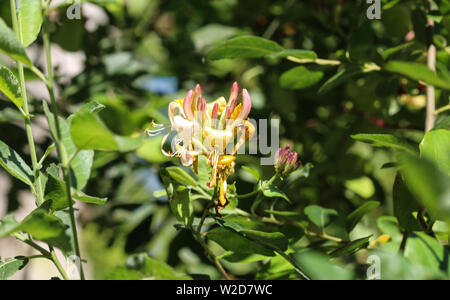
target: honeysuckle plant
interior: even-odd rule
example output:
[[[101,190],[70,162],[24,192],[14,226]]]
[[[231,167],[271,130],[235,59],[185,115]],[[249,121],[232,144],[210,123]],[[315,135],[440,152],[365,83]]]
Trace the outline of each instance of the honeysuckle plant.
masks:
[[[199,183],[181,168],[175,167],[163,169],[161,173],[173,212],[183,224],[185,228],[190,230],[196,239],[204,248],[209,258],[214,262],[225,278],[232,279],[205,241],[202,230],[206,218],[214,218],[217,223],[228,228],[227,217],[240,215],[258,217],[256,210],[264,198],[279,197],[289,201],[288,197],[273,183],[278,179],[287,178],[289,174],[298,169],[301,164],[297,152],[291,150],[290,145],[277,150],[274,161],[273,176],[268,180],[262,181],[257,171],[244,167],[259,179],[252,193],[239,195],[234,187],[231,193],[228,188],[229,176],[235,173],[236,162],[238,150],[255,136],[255,126],[248,120],[252,104],[250,93],[244,88],[241,94],[242,101],[238,104],[239,92],[238,82],[234,82],[232,86],[228,102],[223,96],[209,104],[202,95],[200,84],[196,86],[194,90],[189,90],[183,99],[179,99],[169,102],[168,110],[169,125],[157,124],[152,121],[151,128],[146,130],[147,134],[152,137],[161,134],[165,134],[161,142],[161,151],[165,156],[178,158],[182,166],[191,168],[198,177],[208,176],[210,178]],[[238,199],[254,198],[251,208],[251,215],[237,208],[235,203],[232,208],[228,210],[225,217],[218,211],[225,209],[230,203],[229,198],[233,198],[236,203]],[[193,199],[204,199],[208,201],[196,226],[194,224],[194,212],[192,206]],[[277,249],[288,261],[293,262],[284,252]],[[215,216],[210,214],[211,207],[215,206]],[[297,267],[299,273],[303,278],[308,277]],[[165,150],[166,143],[170,144],[170,150]],[[198,194],[191,197],[191,190]]]
[[[242,89],[242,103],[237,104],[239,91],[238,83],[236,81],[232,87],[228,103],[223,96],[208,104],[204,98],[199,84],[193,90],[188,91],[184,99],[173,100],[169,105],[168,114],[170,122],[170,130],[176,133],[171,138],[171,152],[166,152],[163,147],[171,132],[167,133],[162,140],[161,149],[166,156],[179,157],[183,166],[193,166],[195,173],[198,173],[199,156],[207,157],[206,164],[211,167],[210,181],[206,184],[209,189],[219,187],[218,200],[216,207],[217,215],[219,209],[223,209],[229,202],[227,198],[227,178],[236,171],[234,170],[237,150],[254,136],[255,128],[248,118],[251,108],[251,97],[246,89]],[[146,130],[151,137],[165,129],[163,125],[152,123],[153,130]]]

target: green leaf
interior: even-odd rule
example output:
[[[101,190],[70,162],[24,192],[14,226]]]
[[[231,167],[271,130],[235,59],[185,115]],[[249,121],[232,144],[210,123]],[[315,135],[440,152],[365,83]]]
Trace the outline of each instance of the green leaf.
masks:
[[[61,210],[67,208],[69,205],[68,200],[68,196],[66,190],[66,186],[65,182],[60,179],[54,174],[48,173],[48,178],[47,183],[45,189],[45,193],[44,199],[47,201],[51,201],[50,209],[53,211]]]
[[[394,136],[389,134],[357,134],[350,136],[354,139],[363,142],[371,144],[376,147],[387,147],[397,149],[412,154],[417,154],[415,148],[405,141]]]
[[[161,142],[163,138],[162,136],[157,136],[159,137],[155,137],[147,139],[146,139],[142,146],[137,149],[136,154],[149,162],[154,163],[161,163],[169,161],[170,159],[162,154],[160,147],[161,147]]]
[[[230,40],[210,51],[207,55],[208,59],[215,60],[229,58],[227,59],[244,58],[258,58],[266,56],[274,53],[279,52],[284,50],[281,46],[274,42],[266,39],[254,36],[242,36]]]
[[[136,137],[129,137],[117,136],[110,131],[96,113],[86,108],[82,108],[71,117],[71,122],[70,131],[73,141],[78,148],[79,149],[91,149],[96,150],[128,152],[138,148],[144,143],[143,134]]]
[[[61,132],[63,146],[69,159],[71,159],[70,168],[71,181],[72,187],[79,190],[83,189],[86,185],[90,176],[91,170],[93,164],[94,152],[93,150],[79,150],[71,138],[70,127],[71,118],[65,120],[58,116],[58,120]],[[51,113],[45,100],[43,102],[43,109],[47,119],[53,137],[56,141],[57,132],[54,115]],[[94,110],[96,108],[92,107],[90,109]],[[88,103],[85,109],[88,109]]]
[[[191,277],[186,275],[177,273],[168,265],[162,262],[150,257],[146,254],[135,254],[127,259],[125,266],[121,266],[112,271],[106,278],[108,280],[141,280],[145,279],[162,280],[188,280],[192,279]]]
[[[432,71],[424,64],[409,62],[395,61],[391,61],[384,66],[385,70],[403,75],[417,81],[421,80],[429,84],[442,89],[450,90],[450,80],[445,79],[441,77],[435,72]]]
[[[398,157],[402,165],[400,170],[403,175],[408,188],[410,189],[417,198],[427,209],[434,218],[450,222],[450,177],[441,171],[440,171],[438,166],[429,161],[405,155]]]
[[[24,257],[18,257],[11,259],[7,259],[6,261],[2,262],[0,260],[0,280],[6,280],[10,278],[12,276],[18,271],[24,268],[27,264],[29,260],[28,258]]]
[[[421,157],[428,159],[435,162],[440,167],[442,171],[450,175],[450,130],[438,129],[440,130],[434,130],[426,133],[420,145],[420,151]]]
[[[374,251],[369,254],[375,258],[374,263],[381,263],[377,266],[382,268],[380,270],[381,280],[422,280],[443,279],[447,279],[442,272],[417,264],[413,263],[402,255],[398,254],[398,251],[393,252],[379,251]]]
[[[23,99],[21,95],[21,92],[19,82],[15,75],[7,68],[5,67],[0,67],[0,91],[4,93],[19,109],[23,104]]]
[[[18,153],[17,153],[7,145],[0,140],[0,165],[8,172],[13,176],[30,186],[33,186],[34,178],[33,173],[31,169],[19,155]]]
[[[401,228],[408,231],[417,231],[421,230],[415,217],[414,218],[414,214],[418,212],[421,208],[419,204],[416,201],[414,197],[403,182],[402,176],[398,173],[395,180],[393,191],[393,201],[394,215],[397,219]]]
[[[28,66],[32,67],[32,64],[20,42],[16,37],[14,33],[6,24],[3,19],[0,18],[0,51],[14,59],[23,63]]]
[[[304,89],[312,86],[319,82],[323,77],[324,73],[321,71],[309,71],[306,67],[302,66],[297,67],[293,68],[286,72],[282,74],[279,81],[282,88],[290,89],[295,90]]]
[[[18,223],[12,215],[9,215],[0,220],[0,238],[6,237],[7,236],[17,231],[20,225],[20,223]]]
[[[293,258],[298,266],[305,272],[308,277],[314,280],[349,280],[353,278],[353,273],[349,270],[343,268],[339,266],[335,263],[330,261],[326,256],[316,252],[308,250],[304,251],[300,251],[294,254]]]
[[[289,203],[291,203],[291,202],[285,193],[281,191],[278,187],[273,184],[266,185],[263,191],[264,196],[271,198],[276,197],[277,197],[281,198],[285,200]],[[263,184],[264,186],[264,181]]]
[[[448,275],[450,275],[450,248],[441,244],[440,242],[433,238],[422,232],[414,232],[409,235],[406,243],[404,255],[414,264],[421,265],[436,270],[440,270],[444,272]]]
[[[270,258],[266,256],[258,254],[247,254],[230,252],[226,252],[225,254],[218,258],[225,260],[229,262],[238,263],[248,263],[260,261]]]
[[[66,183],[58,177],[58,172],[57,166],[53,165],[47,169],[48,178],[45,190],[45,200],[50,202],[49,210],[54,211],[63,210],[69,206],[68,198],[66,188]],[[73,198],[82,202],[94,204],[103,205],[107,202],[107,198],[101,198],[90,196],[78,190],[74,190],[72,193]]]
[[[277,232],[267,232],[245,229],[239,230],[245,237],[257,242],[263,245],[274,249],[280,251],[286,251],[288,247],[288,241],[283,233]]]
[[[106,204],[106,203],[108,199],[106,198],[101,198],[87,195],[84,193],[80,191],[75,191],[73,195],[73,198],[77,200],[85,203],[89,203],[93,204],[102,205]]]
[[[20,226],[20,230],[29,234],[33,236],[35,239],[43,241],[48,239],[57,237],[63,233],[66,227],[59,218],[46,212],[43,208],[37,208],[31,213],[21,222]]]
[[[326,227],[334,221],[338,216],[338,214],[336,210],[332,209],[328,209],[321,207],[317,205],[311,205],[306,207],[304,211],[307,216],[314,224],[320,228],[324,228]]]
[[[258,182],[260,178],[260,175],[258,170],[251,168],[250,168],[246,166],[242,166],[242,170],[243,169],[248,172],[255,178],[256,182]]]
[[[343,246],[335,250],[331,253],[329,254],[333,257],[335,257],[348,256],[358,251],[363,248],[367,247],[369,243],[369,239],[373,236],[371,235],[366,237],[355,240],[347,243]]]
[[[194,178],[189,175],[186,171],[179,167],[167,167],[166,170],[170,177],[177,181],[178,183],[183,184],[187,186],[192,186],[196,187],[198,184]]]
[[[22,37],[23,45],[26,47],[33,43],[35,41],[39,34],[42,23],[42,18],[41,5],[39,1],[33,0],[23,0],[16,2],[21,4],[17,7],[18,11],[19,20],[18,20],[21,26],[22,33]]]
[[[380,203],[376,201],[368,201],[359,207],[347,216],[346,221],[346,231],[351,232],[354,228],[357,225],[364,215],[376,208],[380,205]]]
[[[288,241],[284,234],[277,231],[282,229],[276,226],[271,226],[250,218],[236,215],[229,215],[224,218],[217,221],[223,226],[239,233],[249,240],[256,242],[262,245],[277,251],[286,251],[288,246]]]
[[[69,237],[65,232],[68,226],[58,217],[47,212],[47,208],[39,207],[33,211],[19,224],[12,216],[8,216],[0,221],[0,238],[17,232],[24,232],[31,235],[34,239],[45,242],[64,251],[70,250],[70,241]]]
[[[413,45],[414,45],[414,41],[411,41],[394,47],[383,50],[380,54],[384,61],[385,60],[386,60],[391,56],[400,51],[410,47]]]
[[[192,224],[194,216],[194,211],[192,203],[190,196],[190,190],[183,185],[181,185],[174,181],[167,170],[162,168],[160,174],[166,189],[166,191],[172,211],[178,220],[186,226],[190,226]]]
[[[328,92],[338,86],[352,79],[356,76],[360,75],[364,73],[363,71],[360,67],[357,67],[353,68],[349,68],[343,71],[341,71],[336,74],[326,81],[321,87],[318,92],[318,94],[324,94]]]
[[[274,58],[274,59],[278,58],[282,58],[289,57],[289,56],[294,57],[298,59],[302,59],[313,60],[317,59],[317,54],[314,52],[309,50],[299,49],[286,49],[269,55],[269,58]]]
[[[273,250],[265,246],[253,241],[246,238],[242,235],[238,233],[223,227],[217,227],[207,232],[207,237],[218,244],[226,250],[231,251],[235,253],[246,254],[258,254],[266,256],[274,256],[275,254]]]

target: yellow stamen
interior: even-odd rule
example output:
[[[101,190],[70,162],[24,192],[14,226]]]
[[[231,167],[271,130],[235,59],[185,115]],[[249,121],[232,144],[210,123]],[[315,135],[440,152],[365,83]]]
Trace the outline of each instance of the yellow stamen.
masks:
[[[235,120],[240,113],[242,109],[242,103],[239,103],[236,107],[232,113],[230,117],[230,119]]]

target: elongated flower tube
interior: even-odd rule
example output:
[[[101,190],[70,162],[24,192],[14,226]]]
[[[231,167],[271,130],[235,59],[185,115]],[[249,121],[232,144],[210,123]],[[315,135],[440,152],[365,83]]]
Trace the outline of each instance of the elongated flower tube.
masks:
[[[173,157],[179,157],[182,164],[186,166],[193,166],[197,173],[198,161],[198,156],[203,154],[207,159],[207,164],[212,167],[211,176],[207,187],[214,188],[219,185],[219,197],[216,210],[224,208],[229,202],[226,198],[227,190],[226,182],[229,175],[234,173],[236,154],[239,148],[254,136],[255,128],[248,119],[252,104],[250,95],[246,89],[242,89],[242,103],[238,104],[239,87],[236,81],[232,86],[228,102],[222,97],[208,104],[202,96],[202,90],[200,85],[196,85],[195,89],[188,91],[183,99],[174,100],[169,104],[168,113],[171,131],[164,136],[161,146],[162,154]],[[164,152],[164,145],[169,138],[171,132],[176,133],[171,138],[172,152]],[[164,130],[164,126],[152,123],[156,129],[147,131],[149,135],[154,135]]]

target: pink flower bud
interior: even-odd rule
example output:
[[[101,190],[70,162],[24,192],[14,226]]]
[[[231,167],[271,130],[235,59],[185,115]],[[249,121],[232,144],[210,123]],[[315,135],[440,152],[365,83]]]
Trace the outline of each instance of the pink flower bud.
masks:
[[[232,86],[232,87],[229,100],[227,106],[231,108],[229,109],[233,112],[237,104],[238,95],[239,91],[238,83],[236,82],[234,82]]]
[[[212,110],[211,117],[212,120],[216,120],[218,116],[218,114],[219,104],[217,103],[215,103]]]
[[[183,106],[183,110],[185,115],[187,119],[191,121],[195,119],[194,118],[192,111],[192,110],[193,91],[189,90],[184,99]]]

